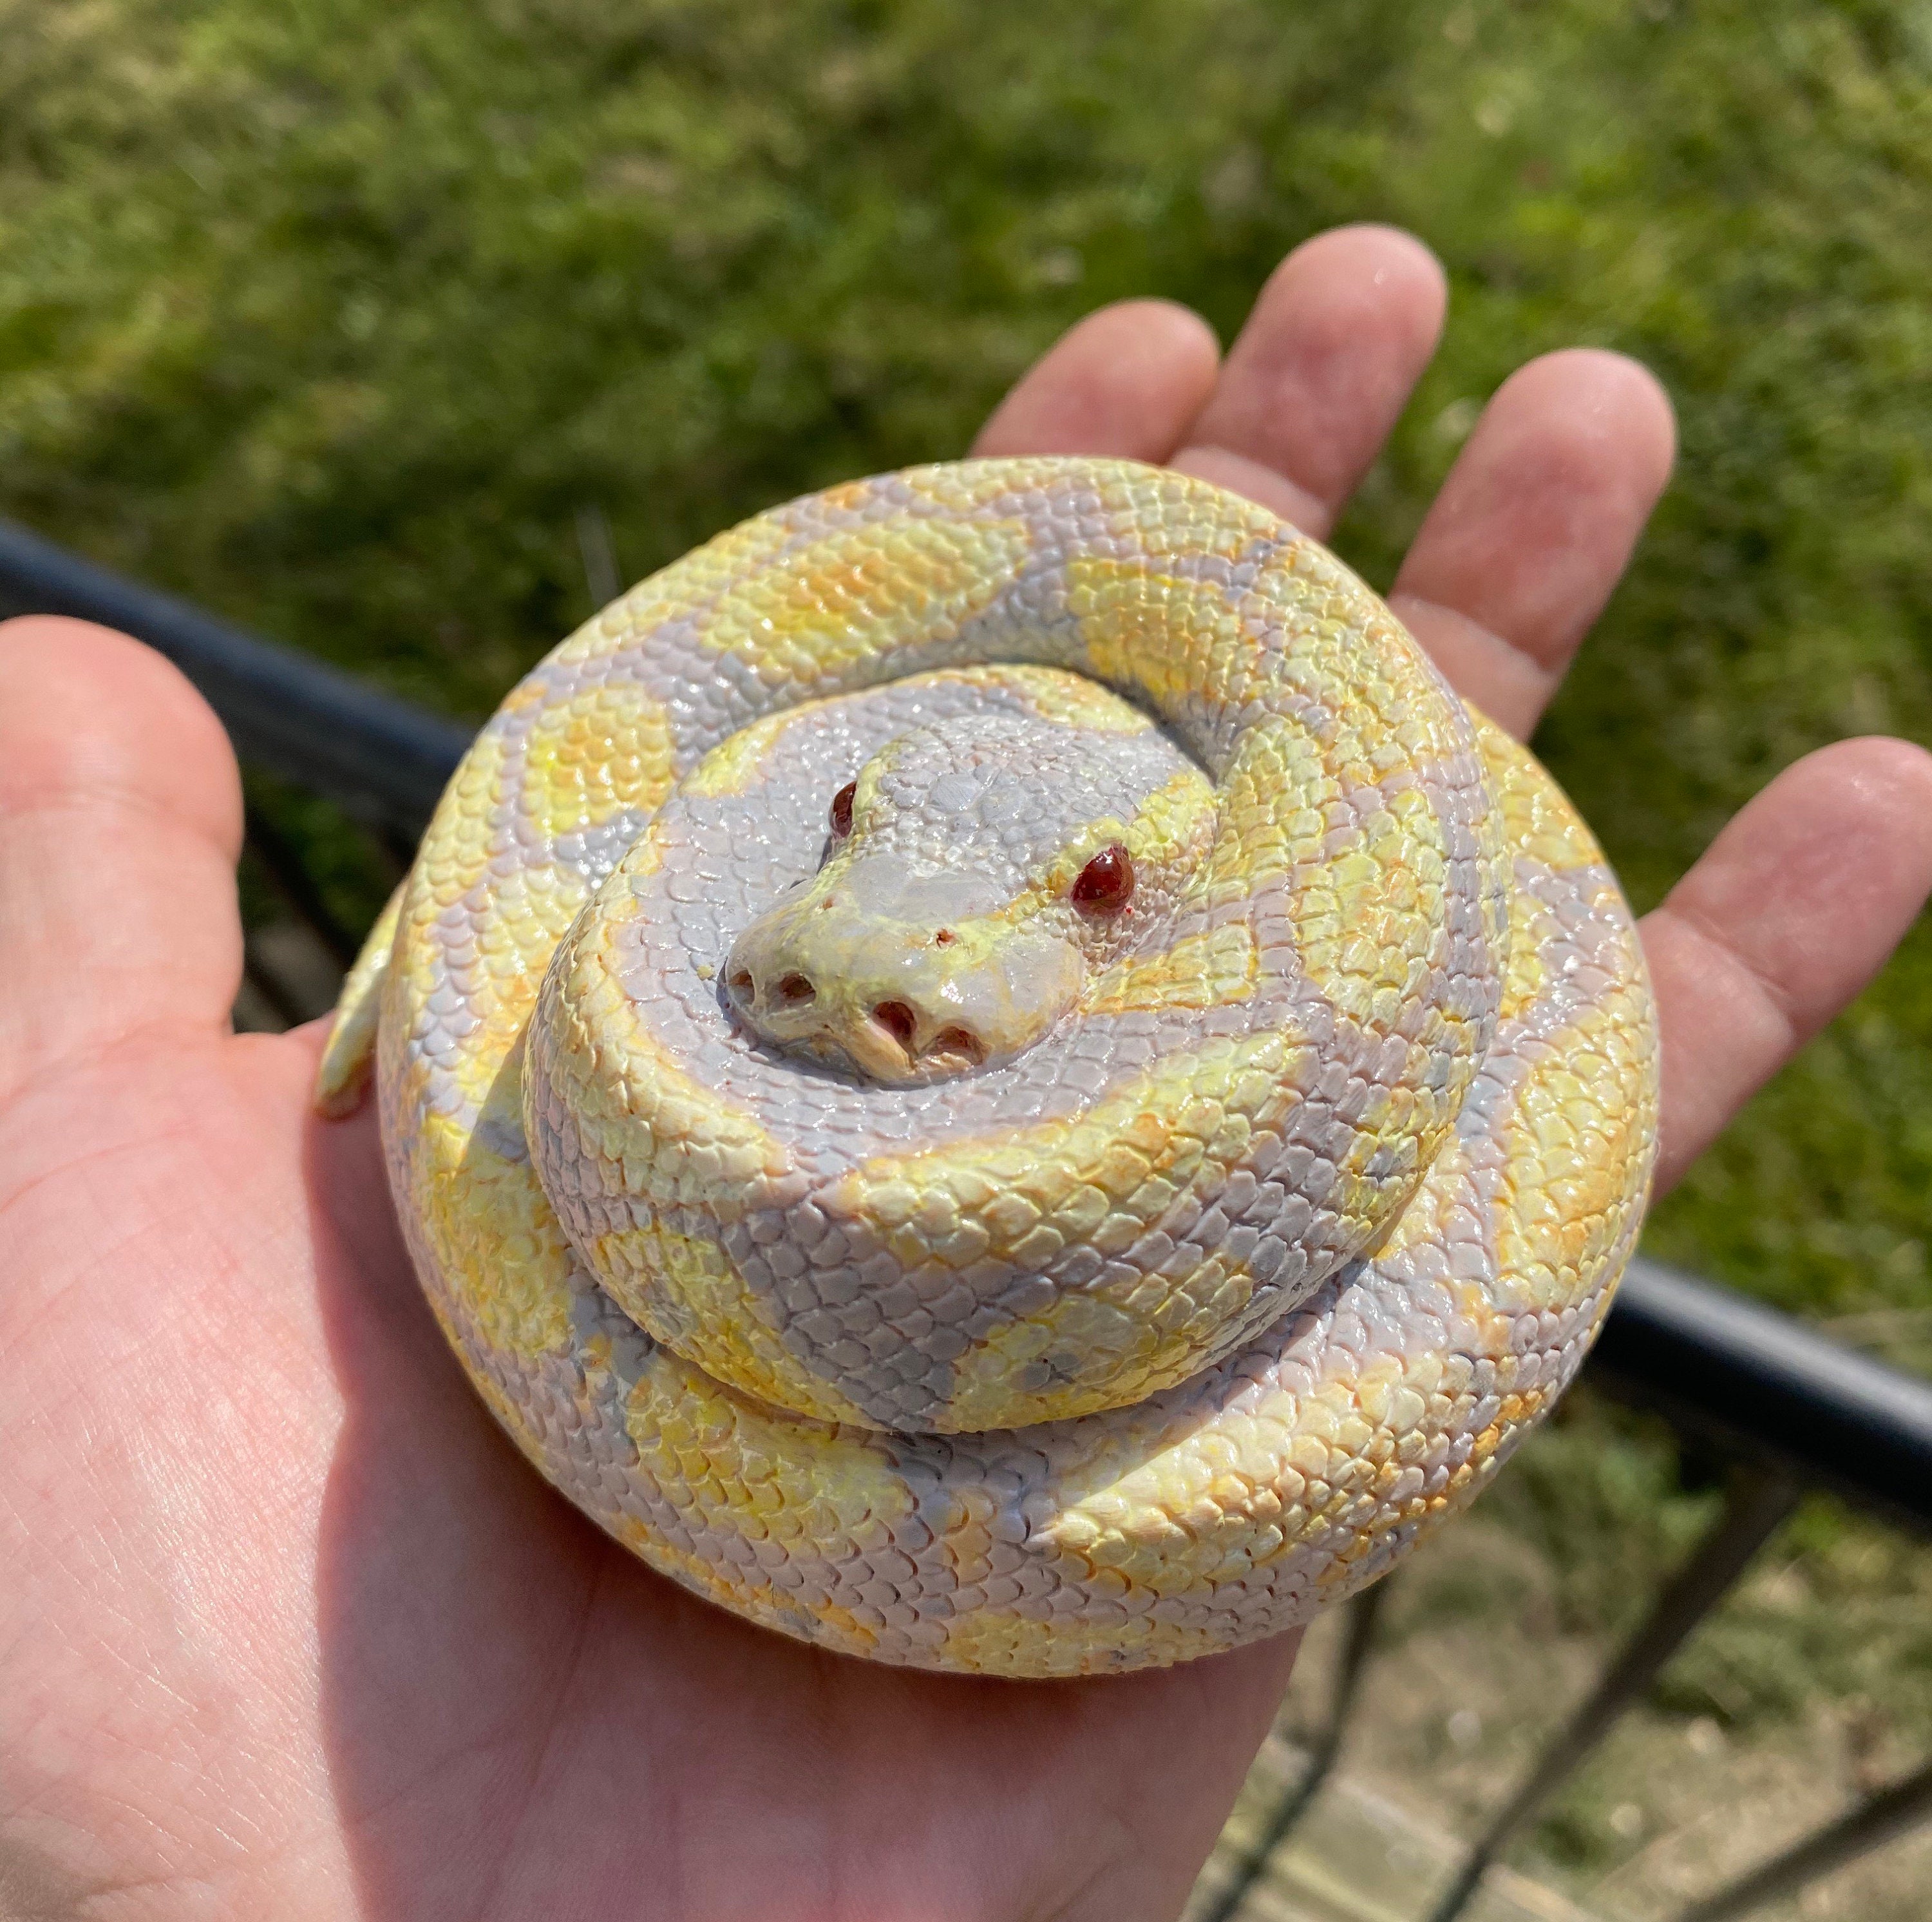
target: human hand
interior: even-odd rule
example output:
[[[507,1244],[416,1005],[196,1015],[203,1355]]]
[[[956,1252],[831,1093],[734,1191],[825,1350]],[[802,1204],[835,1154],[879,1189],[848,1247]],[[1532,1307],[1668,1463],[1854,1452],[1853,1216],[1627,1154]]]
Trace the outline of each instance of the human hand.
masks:
[[[0,636],[0,1911],[32,1917],[1168,1917],[1178,1910],[1272,1715],[1293,1656],[1292,1636],[1161,1673],[1030,1685],[922,1675],[831,1656],[744,1625],[656,1576],[565,1506],[520,1461],[469,1389],[420,1299],[392,1217],[372,1118],[324,1126],[308,1113],[320,1027],[276,1038],[228,1033],[241,953],[232,872],[241,816],[233,760],[211,713],[158,656],[78,623],[22,620]],[[1320,536],[1393,423],[1441,326],[1441,274],[1413,240],[1360,228],[1309,242],[1273,278],[1223,366],[1199,320],[1162,302],[1127,302],[1075,328],[998,410],[977,451],[1114,452],[1167,461],[1246,491]],[[1663,1181],[1674,1178],[1764,1079],[1880,966],[1932,884],[1932,759],[1900,742],[1840,743],[1789,769],[1733,821],[1645,929],[1665,1038]],[[1514,731],[1526,732],[1621,570],[1670,463],[1670,410],[1650,377],[1612,355],[1571,352],[1532,362],[1498,391],[1403,563],[1391,603],[1466,694]]]

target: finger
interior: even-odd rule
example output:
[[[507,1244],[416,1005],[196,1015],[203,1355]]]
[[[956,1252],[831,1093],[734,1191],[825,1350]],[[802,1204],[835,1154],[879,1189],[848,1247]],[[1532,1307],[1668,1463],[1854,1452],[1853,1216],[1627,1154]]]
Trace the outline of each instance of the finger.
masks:
[[[80,621],[38,617],[0,623],[0,1089],[66,1056],[114,1044],[141,1029],[185,1023],[223,1031],[240,973],[240,938],[233,871],[241,836],[241,801],[236,761],[220,722],[180,673],[159,655],[122,635]]]
[[[1932,890],[1932,755],[1903,741],[1876,737],[1838,743],[1797,762],[1746,806],[1643,926],[1644,943],[1660,1011],[1663,1041],[1663,1113],[1659,1192],[1671,1185],[1758,1088],[1858,993],[1883,964]]]
[[[1324,539],[1342,504],[1381,448],[1433,351],[1443,322],[1447,284],[1436,257],[1414,237],[1389,227],[1355,225],[1328,232],[1298,247],[1271,275],[1229,354],[1219,380],[1172,465],[1249,495],[1316,537]]]
[[[1618,579],[1670,473],[1675,452],[1674,422],[1668,398],[1649,371],[1621,355],[1580,348],[1550,354],[1518,370],[1492,397],[1424,520],[1389,594],[1390,605],[1462,694],[1519,737],[1527,735]]]
[[[1166,461],[1212,389],[1220,355],[1208,324],[1186,308],[1162,299],[1136,299],[1101,309],[1077,323],[1026,374],[992,413],[975,441],[973,452],[982,455],[1074,453],[1110,455],[1158,463]]]

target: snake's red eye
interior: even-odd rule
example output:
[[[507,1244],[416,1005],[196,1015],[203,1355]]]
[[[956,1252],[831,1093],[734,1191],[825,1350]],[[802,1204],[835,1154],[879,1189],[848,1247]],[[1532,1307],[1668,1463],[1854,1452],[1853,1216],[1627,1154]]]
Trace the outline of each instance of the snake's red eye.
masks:
[[[1070,895],[1076,906],[1090,915],[1104,917],[1118,914],[1126,906],[1133,893],[1135,879],[1131,859],[1125,848],[1117,844],[1102,850],[1085,865],[1073,883]]]
[[[834,834],[842,838],[850,833],[853,820],[853,809],[856,790],[856,782],[850,782],[840,788],[833,797],[830,808],[830,824]]]

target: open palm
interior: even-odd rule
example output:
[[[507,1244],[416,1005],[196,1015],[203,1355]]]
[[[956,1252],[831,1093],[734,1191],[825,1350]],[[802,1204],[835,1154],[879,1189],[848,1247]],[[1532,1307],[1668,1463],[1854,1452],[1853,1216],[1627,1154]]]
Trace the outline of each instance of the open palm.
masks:
[[[0,629],[0,1911],[12,1917],[922,1918],[1170,1917],[1211,1842],[1286,1683],[1293,1637],[1161,1673],[1076,1683],[977,1682],[886,1670],[794,1644],[705,1607],[616,1548],[532,1476],[475,1401],[419,1299],[392,1217],[371,1120],[320,1125],[306,1106],[319,1030],[270,1038],[228,1032],[242,951],[232,872],[241,817],[234,762],[214,718],[169,665],[130,641],[78,623],[30,619]],[[980,437],[983,452],[1096,452],[1165,461],[1248,493],[1319,536],[1374,454],[1432,350],[1443,312],[1440,272],[1412,239],[1358,228],[1309,242],[1276,272],[1224,365],[1197,318],[1150,301],[1109,308],[1074,329],[1010,396]],[[1932,884],[1932,759],[1901,743],[1866,740],[1814,754],[1754,801],[1645,926],[1666,1035],[1664,1180],[1673,1179],[1746,1096],[1879,966]],[[1476,428],[1402,566],[1392,604],[1466,695],[1526,732],[1622,569],[1670,464],[1669,407],[1642,370],[1611,355],[1575,351],[1532,363],[1502,388]]]

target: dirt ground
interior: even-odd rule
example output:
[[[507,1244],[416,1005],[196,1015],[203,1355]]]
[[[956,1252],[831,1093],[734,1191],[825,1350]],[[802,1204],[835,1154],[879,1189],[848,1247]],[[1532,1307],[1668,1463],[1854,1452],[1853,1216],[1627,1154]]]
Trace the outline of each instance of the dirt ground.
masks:
[[[1248,1922],[1408,1922],[1424,1915],[1453,1872],[1463,1843],[1520,1778],[1540,1746],[1586,1693],[1617,1637],[1568,1628],[1551,1563],[1500,1518],[1478,1513],[1420,1550],[1395,1578],[1336,1773],[1276,1853],[1238,1913]],[[1917,1714],[1887,1715],[1858,1690],[1804,1671],[1800,1638],[1784,1650],[1760,1631],[1750,1638],[1798,1686],[1775,1708],[1696,1698],[1709,1679],[1688,1682],[1674,1665],[1652,1697],[1625,1719],[1488,1882],[1468,1912],[1471,1922],[1660,1922],[1836,1815],[1860,1795],[1915,1767],[1928,1746]],[[1341,1645],[1340,1617],[1324,1618],[1311,1632],[1275,1734],[1252,1771],[1191,1913],[1206,1914],[1280,1798],[1300,1778],[1310,1740],[1323,1725]],[[1764,1922],[1923,1922],[1932,1909],[1932,1826],[1762,1911]],[[1801,1614],[1816,1578],[1803,1547],[1780,1539],[1770,1546],[1702,1636],[1719,1642],[1744,1632],[1754,1617]],[[1880,1633],[1871,1600],[1840,1609],[1839,1632],[1847,1643]],[[1922,1578],[1932,1551],[1886,1543]],[[1678,1664],[1697,1677],[1697,1640]]]

